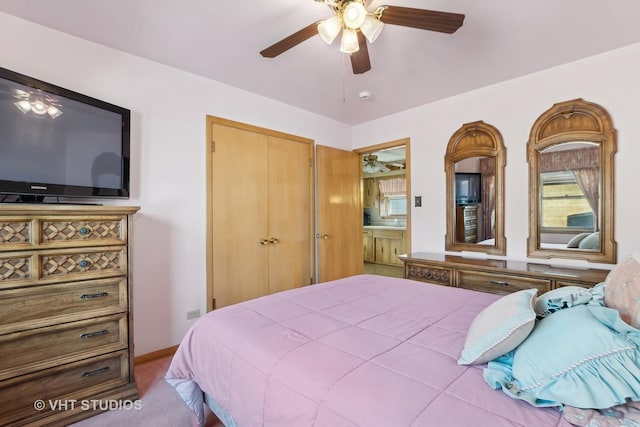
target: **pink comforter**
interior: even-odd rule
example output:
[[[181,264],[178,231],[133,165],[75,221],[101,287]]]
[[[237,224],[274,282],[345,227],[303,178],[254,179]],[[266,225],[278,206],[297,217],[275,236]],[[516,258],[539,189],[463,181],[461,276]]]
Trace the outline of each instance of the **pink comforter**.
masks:
[[[306,426],[407,426],[480,427],[521,426],[525,427],[570,426],[555,408],[537,408],[488,387],[483,378],[483,365],[470,367],[457,364],[469,325],[478,312],[499,296],[394,278],[369,275],[360,275],[275,294],[217,310],[199,319],[186,334],[165,377],[173,385],[193,411],[196,422],[203,423],[202,390],[212,397],[224,412],[226,423],[247,426],[301,427]]]

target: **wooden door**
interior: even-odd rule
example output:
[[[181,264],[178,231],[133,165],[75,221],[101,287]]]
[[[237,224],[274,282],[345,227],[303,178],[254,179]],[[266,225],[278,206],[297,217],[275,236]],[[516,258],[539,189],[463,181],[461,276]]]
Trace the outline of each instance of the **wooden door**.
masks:
[[[316,157],[318,216],[318,281],[323,282],[362,273],[363,269],[363,237],[362,233],[363,221],[360,171],[361,167],[360,155],[356,153],[319,145],[316,148]]]
[[[313,145],[271,136],[269,136],[269,238],[270,242],[269,247],[269,294],[313,283],[313,261],[312,257],[314,241],[313,236],[313,207],[311,195],[313,184]]]
[[[210,117],[208,121],[210,131],[211,151],[207,157],[208,188],[207,195],[207,219],[208,225],[207,250],[208,309],[219,308],[272,293],[312,283],[315,269],[314,254],[313,141],[236,122]]]
[[[216,309],[221,307],[268,294],[269,244],[260,244],[261,240],[269,238],[268,193],[268,149],[267,136],[242,129],[214,123],[212,131],[215,144],[211,158],[211,180],[209,194],[212,203],[210,217],[211,231],[210,256],[212,271],[213,296]]]

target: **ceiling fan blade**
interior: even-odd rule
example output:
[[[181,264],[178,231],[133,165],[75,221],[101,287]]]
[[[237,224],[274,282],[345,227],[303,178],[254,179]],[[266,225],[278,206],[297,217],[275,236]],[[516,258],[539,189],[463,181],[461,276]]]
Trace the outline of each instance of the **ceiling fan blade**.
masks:
[[[296,46],[317,34],[318,34],[318,22],[315,22],[268,47],[259,53],[264,57],[273,58]]]
[[[383,9],[380,20],[386,24],[397,25],[451,34],[462,26],[465,16],[464,14],[453,13],[412,8],[395,6],[381,6]]]
[[[361,74],[366,72],[370,70],[371,66],[366,39],[362,32],[358,31],[357,33],[358,37],[359,50],[351,54],[350,55],[353,73],[356,74]]]

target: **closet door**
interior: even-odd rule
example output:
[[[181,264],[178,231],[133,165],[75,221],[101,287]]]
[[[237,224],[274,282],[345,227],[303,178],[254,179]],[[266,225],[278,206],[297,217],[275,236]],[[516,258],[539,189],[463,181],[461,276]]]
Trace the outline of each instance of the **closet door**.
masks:
[[[269,292],[272,293],[310,284],[312,280],[312,260],[310,250],[313,244],[312,213],[310,200],[312,184],[312,164],[309,144],[269,136],[268,170],[269,178],[269,239],[273,242],[269,246]]]
[[[221,119],[210,118],[212,151],[208,159],[209,186],[208,191],[208,255],[207,271],[210,301],[208,309],[222,307],[280,291],[295,288],[312,283],[314,277],[313,224],[313,146],[312,141]]]
[[[215,144],[212,154],[210,196],[212,212],[209,219],[211,228],[210,257],[209,263],[213,277],[213,297],[217,308],[265,295],[269,288],[269,243],[263,243],[269,239],[268,166],[268,136],[236,128],[214,124],[213,132]]]

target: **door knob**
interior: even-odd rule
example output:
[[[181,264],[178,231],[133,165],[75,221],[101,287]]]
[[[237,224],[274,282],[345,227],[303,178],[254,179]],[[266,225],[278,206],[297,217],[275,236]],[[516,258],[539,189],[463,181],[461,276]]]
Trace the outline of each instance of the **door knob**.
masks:
[[[261,245],[267,245],[269,242],[269,240],[267,239],[261,239],[260,242]]]
[[[326,234],[316,234],[316,238],[319,239],[327,240],[330,237]]]
[[[274,244],[275,244],[279,243],[279,239],[273,237],[269,239],[269,243]]]

